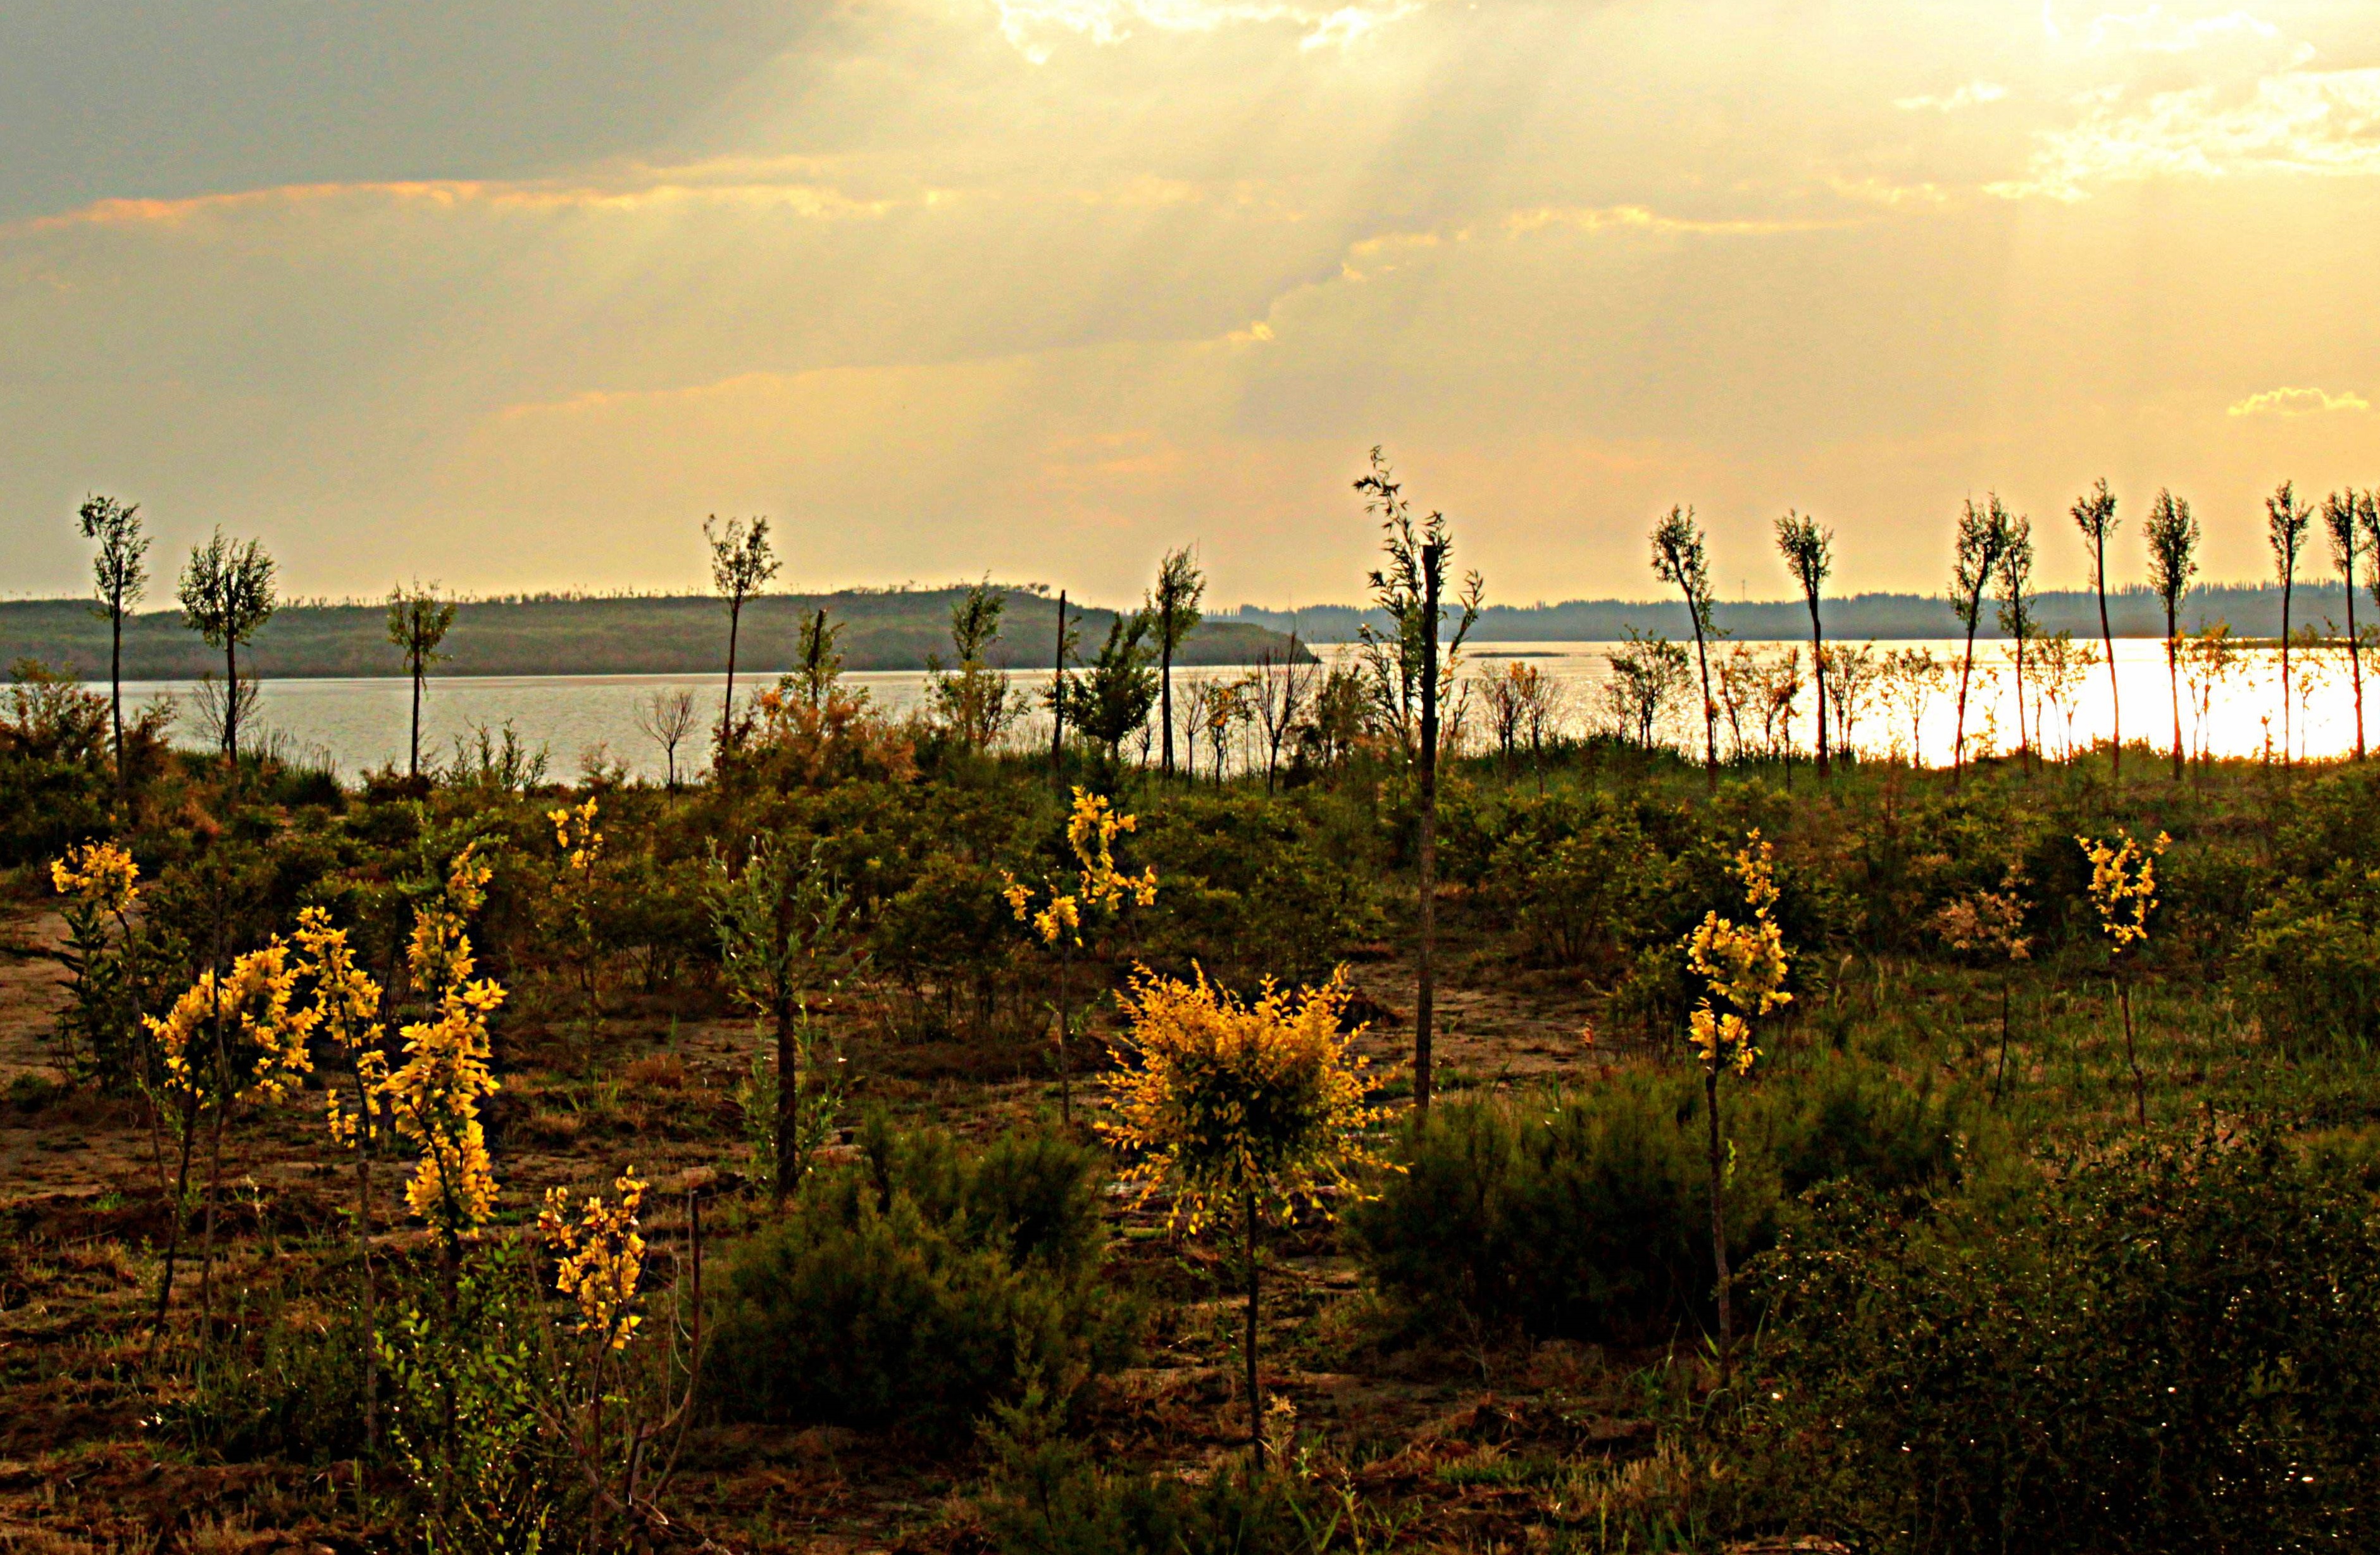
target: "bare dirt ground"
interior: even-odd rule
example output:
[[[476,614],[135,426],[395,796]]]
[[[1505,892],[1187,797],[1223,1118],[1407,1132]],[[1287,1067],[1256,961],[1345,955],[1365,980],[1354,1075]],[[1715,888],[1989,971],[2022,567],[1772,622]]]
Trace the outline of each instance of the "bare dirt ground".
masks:
[[[56,917],[19,911],[0,920],[0,1551],[348,1550],[391,1548],[393,1533],[359,1512],[348,1468],[215,1461],[154,1430],[157,1402],[188,1385],[142,1364],[167,1220],[164,1154],[142,1109],[59,1088],[49,1041],[65,990]],[[1580,1463],[1628,1459],[1651,1447],[1629,1357],[1558,1345],[1514,1350],[1473,1334],[1383,1343],[1385,1319],[1325,1227],[1283,1236],[1264,1306],[1265,1388],[1294,1404],[1297,1425],[1352,1465],[1345,1486],[1378,1507],[1390,1542],[1480,1548],[1541,1542],[1563,1525]],[[510,1069],[488,1115],[507,1204],[530,1205],[553,1183],[593,1186],[631,1162],[656,1184],[659,1206],[691,1187],[732,1197],[742,1144],[735,1090],[754,1052],[750,1027],[647,1000],[610,1011],[601,1041],[531,1040],[499,1060]],[[970,1549],[961,1492],[980,1468],[971,1450],[836,1429],[794,1431],[739,1427],[698,1431],[674,1500],[686,1518],[737,1549]],[[1211,1246],[1178,1238],[1117,1197],[1111,1274],[1144,1294],[1152,1315],[1140,1366],[1104,1383],[1091,1425],[1110,1458],[1201,1472],[1242,1450],[1249,1424],[1236,1362],[1239,1309]],[[228,1136],[214,1283],[217,1311],[344,1236],[348,1166],[323,1140],[320,1090],[243,1116]],[[1585,1040],[1592,995],[1575,983],[1473,968],[1457,944],[1441,994],[1437,1051],[1442,1088],[1527,1085],[1609,1063],[1611,1047]],[[870,1036],[858,1022],[845,1045],[858,1091],[909,1117],[977,1132],[1035,1114],[1055,1093],[1037,1053],[1002,1062]],[[1411,968],[1383,958],[1353,968],[1361,1006],[1374,1020],[1363,1046],[1383,1072],[1402,1066],[1411,1039]],[[648,1221],[656,1243],[681,1233],[683,1210],[664,1207]],[[176,1325],[192,1323],[199,1293],[186,1259]],[[420,1235],[400,1228],[382,1233],[391,1249]]]

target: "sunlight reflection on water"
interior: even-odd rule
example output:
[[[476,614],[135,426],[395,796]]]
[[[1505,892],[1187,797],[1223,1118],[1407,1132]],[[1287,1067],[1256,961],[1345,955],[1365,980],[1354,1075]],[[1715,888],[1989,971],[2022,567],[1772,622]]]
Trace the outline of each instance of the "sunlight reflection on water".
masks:
[[[703,766],[722,683],[715,674],[433,678],[423,711],[424,761],[443,764],[478,726],[500,730],[508,721],[530,747],[544,747],[555,778],[574,776],[586,754],[599,747],[636,777],[659,782],[664,769],[661,749],[637,728],[636,711],[656,693],[686,688],[696,696],[697,729],[679,752],[681,774]],[[329,762],[346,778],[406,760],[409,687],[401,678],[265,681],[258,718],[297,752]],[[2278,650],[2244,649],[2200,717],[2185,683],[2181,718],[2187,747],[2235,758],[2281,750]],[[1953,736],[1959,641],[1865,644],[1877,657],[1901,649],[1928,649],[1948,669],[1947,680],[1923,701],[1912,731],[1907,708],[1894,709],[1877,686],[1856,710],[1850,740],[1862,752],[1947,762]],[[1469,644],[1460,671],[1465,680],[1500,672],[1512,661],[1534,664],[1563,687],[1562,730],[1572,735],[1609,725],[1600,690],[1611,678],[1609,643],[1519,642]],[[2355,700],[2344,650],[2292,650],[2290,741],[2301,756],[2339,756],[2354,748]],[[2115,653],[2125,738],[2169,748],[2175,715],[2162,641],[2119,638]],[[1970,754],[2015,748],[2017,711],[2010,644],[1978,642],[1967,723]],[[2041,700],[2039,745],[2055,756],[2105,738],[2112,726],[2109,678],[2105,664],[2094,666],[2060,704]],[[926,693],[923,672],[863,672],[844,677],[895,714],[916,708]],[[177,741],[200,744],[191,683],[127,682],[128,703],[164,693],[178,699]],[[1048,675],[1019,670],[1012,678],[1031,710],[1013,737],[1026,748],[1048,738],[1038,701]],[[1809,751],[1814,699],[1806,683],[1807,644],[1799,649],[1805,679],[1792,720],[1796,751]],[[1665,719],[1662,735],[1680,746],[1700,742],[1691,700]],[[1246,674],[1238,668],[1176,671],[1177,720],[1186,684]],[[1780,658],[1791,644],[1746,644],[1763,658]],[[2025,725],[2034,723],[2035,688],[2028,686]]]

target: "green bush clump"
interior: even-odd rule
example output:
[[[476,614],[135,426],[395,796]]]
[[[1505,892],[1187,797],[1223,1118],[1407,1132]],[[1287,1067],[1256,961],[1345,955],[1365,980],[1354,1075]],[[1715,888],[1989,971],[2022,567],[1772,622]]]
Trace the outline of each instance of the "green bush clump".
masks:
[[[2112,1150],[1996,1209],[1900,1221],[1866,1195],[1843,1194],[1754,1270],[1771,1316],[1753,1404],[1739,1426],[1748,1470],[1738,1523],[1831,1533],[1861,1549],[1945,1555],[1988,1551],[2250,1550],[2372,1548],[2380,1517],[2380,1220],[2361,1192],[2273,1142],[2246,1147],[2165,1138]]]
[[[1009,1137],[969,1159],[940,1135],[893,1138],[872,1138],[866,1169],[826,1175],[808,1185],[791,1220],[755,1237],[732,1260],[717,1336],[721,1407],[735,1418],[878,1427],[897,1422],[931,1433],[961,1429],[993,1400],[1014,1396],[1029,1377],[1074,1378],[1075,1387],[1128,1358],[1135,1320],[1131,1306],[1097,1283],[1096,1157],[1058,1141]]]
[[[1037,1385],[1016,1403],[996,1405],[983,1433],[991,1461],[987,1490],[975,1501],[986,1538],[998,1555],[1317,1555],[1339,1542],[1361,1549],[1363,1529],[1348,1524],[1343,1505],[1326,1508],[1296,1475],[1250,1473],[1245,1466],[1221,1468],[1196,1485],[1172,1477],[1103,1466],[1083,1443],[1062,1433],[1062,1410]]]
[[[2240,949],[2237,973],[2265,1031],[2291,1049],[2305,1050],[2342,1043],[2362,1048],[2380,1036],[2380,870],[2342,860],[2316,879],[2290,879],[2281,883],[2273,900],[2254,912]]]
[[[1357,1208],[1347,1221],[1357,1254],[1377,1283],[1415,1308],[1463,1314],[1492,1327],[1514,1327],[1534,1337],[1645,1342],[1707,1316],[1715,1285],[1697,1087],[1678,1076],[1626,1076],[1559,1099],[1548,1110],[1493,1101],[1441,1105],[1408,1136],[1401,1160],[1404,1171],[1383,1179],[1380,1197]],[[1764,1247],[1773,1239],[1780,1188],[1767,1150],[1739,1148],[1725,1193],[1730,1244],[1739,1251]]]
[[[1384,1179],[1379,1197],[1355,1209],[1348,1222],[1355,1249],[1374,1280],[1406,1305],[1547,1338],[1645,1342],[1716,1315],[1701,1091],[1691,1075],[1623,1075],[1536,1107],[1495,1101],[1441,1105],[1405,1142],[1401,1172]],[[1828,1181],[1854,1180],[1882,1193],[1907,1194],[1958,1176],[1961,1153],[1956,1100],[1845,1060],[1803,1074],[1774,1076],[1746,1094],[1729,1120],[1730,1164],[1724,1191],[1730,1246],[1739,1259],[1775,1242],[1790,1196]]]

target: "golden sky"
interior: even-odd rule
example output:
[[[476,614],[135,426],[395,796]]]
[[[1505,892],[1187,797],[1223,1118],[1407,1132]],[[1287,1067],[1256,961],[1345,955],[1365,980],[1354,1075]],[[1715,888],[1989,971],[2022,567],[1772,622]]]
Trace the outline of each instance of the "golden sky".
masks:
[[[215,525],[265,537],[295,593],[377,592],[414,574],[470,590],[698,586],[703,515],[770,515],[799,589],[991,574],[1114,600],[1138,593],[1162,548],[1196,542],[1220,605],[1354,599],[1376,537],[1348,486],[1380,443],[1502,602],[1653,592],[1643,533],[1672,502],[1700,508],[1727,596],[1786,593],[1767,527],[1789,504],[1837,527],[1841,589],[1940,589],[1960,500],[1993,487],[2035,519],[2045,582],[2082,577],[2065,508],[2102,473],[2124,499],[2123,571],[2137,574],[2137,520],[2161,483],[2198,504],[2216,577],[2265,572],[2259,498],[2276,481],[2380,483],[2380,19],[2371,0],[2218,6],[1793,0],[426,0],[378,7],[298,0],[12,0],[0,30],[0,592],[80,589],[73,506],[89,489],[140,500],[170,550]]]

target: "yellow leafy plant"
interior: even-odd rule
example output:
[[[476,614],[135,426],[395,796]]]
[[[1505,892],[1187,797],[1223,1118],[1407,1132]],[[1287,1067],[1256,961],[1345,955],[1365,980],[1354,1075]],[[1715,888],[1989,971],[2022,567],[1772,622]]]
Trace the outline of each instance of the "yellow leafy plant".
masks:
[[[640,1218],[650,1184],[630,1165],[614,1179],[613,1199],[590,1194],[574,1209],[568,1189],[550,1188],[539,1214],[539,1233],[555,1261],[555,1289],[577,1308],[573,1327],[580,1346],[557,1371],[552,1395],[540,1401],[540,1414],[578,1461],[601,1509],[633,1532],[618,1548],[673,1542],[652,1537],[671,1530],[657,1503],[676,1461],[676,1452],[656,1451],[658,1439],[686,1422],[695,1399],[702,1360],[699,1202],[689,1197],[694,1282],[690,1303],[676,1303],[665,1327],[671,1348],[658,1392],[638,1385],[625,1354],[645,1330],[644,1280],[650,1255]],[[690,1329],[682,1318],[691,1308]]]
[[[631,1165],[614,1180],[615,1200],[608,1203],[599,1196],[589,1196],[576,1216],[571,1213],[568,1191],[559,1186],[549,1189],[539,1217],[539,1231],[557,1260],[556,1289],[573,1302],[579,1313],[576,1330],[610,1353],[625,1350],[641,1323],[638,1287],[647,1248],[638,1219],[648,1184]]]
[[[1116,811],[1108,798],[1075,785],[1065,836],[1078,866],[1072,892],[1047,881],[1038,893],[1008,874],[1003,894],[1016,921],[1029,925],[1034,937],[1059,961],[1057,1053],[1060,1066],[1062,1120],[1071,1125],[1070,1009],[1069,1002],[1071,954],[1082,947],[1087,917],[1093,924],[1112,921],[1128,906],[1148,907],[1156,901],[1160,882],[1152,867],[1132,876],[1118,868],[1113,852],[1118,836],[1135,831],[1136,817]]]
[[[1097,1127],[1127,1158],[1126,1181],[1138,1184],[1143,1199],[1160,1191],[1170,1194],[1168,1226],[1194,1234],[1221,1217],[1239,1221],[1246,1269],[1245,1360],[1251,1451],[1259,1468],[1264,1459],[1257,1367],[1258,1229],[1263,1214],[1305,1207],[1330,1213],[1334,1196],[1361,1192],[1357,1172],[1384,1165],[1365,1136],[1389,1117],[1389,1110],[1372,1104],[1366,1061],[1354,1048],[1363,1028],[1342,1029],[1349,991],[1342,967],[1322,987],[1289,991],[1268,981],[1254,1002],[1235,998],[1209,982],[1201,969],[1188,982],[1139,972],[1121,1000],[1131,1029],[1110,1044],[1116,1066],[1106,1086],[1111,1116]]]
[[[354,1155],[357,1176],[356,1233],[362,1281],[364,1331],[376,1332],[376,1282],[370,1255],[372,1215],[372,1161],[389,1142],[390,1126],[377,1098],[389,1072],[381,1014],[384,990],[358,964],[345,929],[334,927],[325,907],[310,905],[301,909],[292,939],[298,951],[294,968],[298,983],[311,990],[308,1008],[313,1035],[345,1063],[344,1075],[325,1085],[327,1129],[334,1142]],[[368,1448],[377,1438],[377,1355],[369,1345],[364,1352],[364,1428]]]
[[[139,1018],[141,990],[135,913],[141,896],[139,865],[126,849],[112,841],[96,841],[77,845],[51,864],[51,877],[68,931],[62,960],[70,976],[70,1004],[57,1021],[71,1069],[85,1069],[104,1086],[152,1086],[158,1078],[152,1051],[136,1039],[144,1028]]]
[[[1685,942],[1688,966],[1706,990],[1689,1018],[1689,1039],[1704,1069],[1711,1219],[1718,1314],[1718,1358],[1721,1388],[1731,1380],[1731,1280],[1725,1231],[1723,1196],[1726,1160],[1719,1104],[1719,1078],[1723,1072],[1748,1076],[1760,1056],[1752,1022],[1791,1002],[1784,986],[1790,972],[1790,957],[1773,911],[1779,897],[1772,846],[1755,828],[1732,862],[1751,918],[1743,923],[1710,910]]]
[[[476,965],[467,929],[467,916],[480,905],[492,868],[468,846],[455,859],[442,897],[418,909],[408,946],[408,965],[416,990],[434,990],[433,1018],[407,1024],[400,1032],[405,1062],[376,1088],[389,1104],[395,1130],[421,1153],[405,1192],[409,1209],[438,1230],[450,1261],[460,1238],[484,1221],[492,1210],[497,1187],[480,1115],[480,1101],[500,1087],[492,1071],[488,1017],[504,1002],[504,990],[493,979],[474,979]]]
[[[193,1150],[200,1119],[210,1121],[210,1157],[201,1260],[201,1308],[211,1314],[212,1261],[224,1132],[231,1113],[243,1103],[282,1099],[311,1068],[307,1043],[319,1016],[293,1004],[296,978],[287,946],[276,939],[262,949],[236,956],[227,969],[207,968],[173,1003],[164,1016],[143,1015],[142,1022],[155,1048],[170,1119],[180,1139],[174,1220],[159,1291],[156,1321],[161,1330],[171,1301]]]
[[[2133,1083],[2137,1124],[2146,1124],[2144,1075],[2138,1059],[2130,999],[2130,979],[2126,975],[2127,954],[2148,941],[2150,917],[2156,904],[2156,861],[2170,846],[2170,837],[2161,830],[2151,843],[2143,844],[2120,827],[2113,843],[2077,834],[2076,840],[2093,871],[2087,891],[2102,929],[2110,943],[2115,986],[2121,1015],[2128,1065]]]

